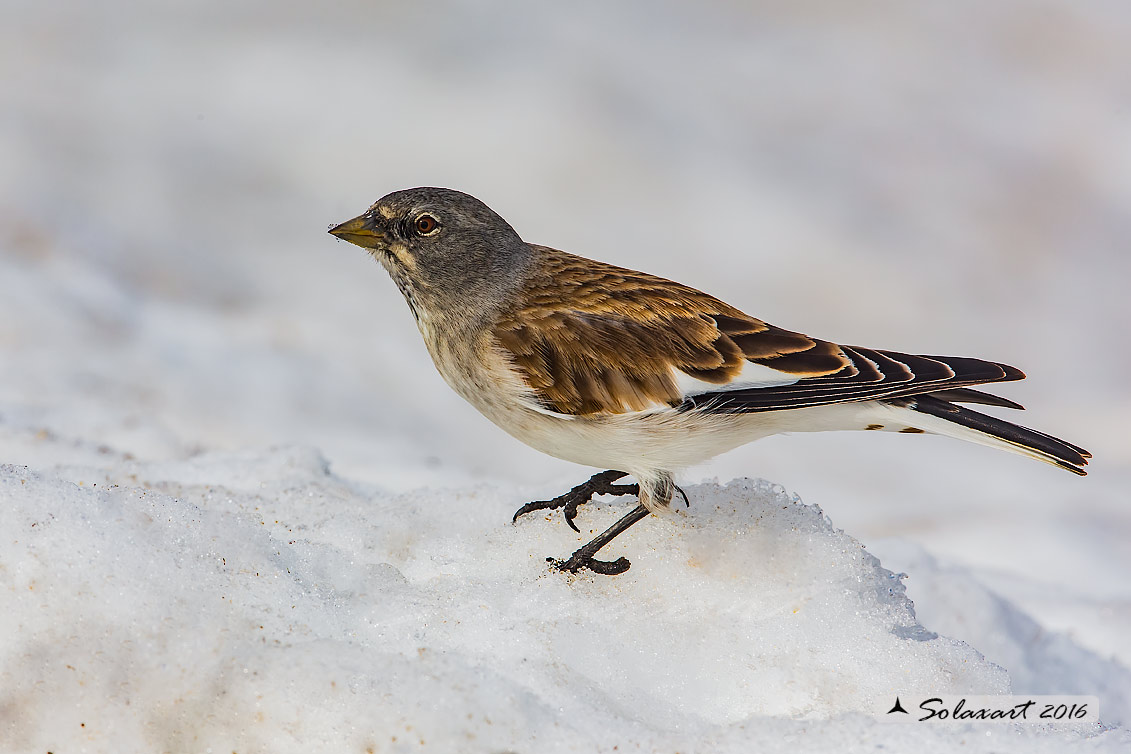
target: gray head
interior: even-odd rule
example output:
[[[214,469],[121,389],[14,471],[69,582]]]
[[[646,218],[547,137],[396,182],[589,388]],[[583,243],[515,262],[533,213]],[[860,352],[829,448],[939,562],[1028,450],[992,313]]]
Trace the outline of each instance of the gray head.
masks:
[[[520,285],[531,251],[505,220],[476,198],[451,189],[420,187],[390,193],[373,204],[365,213],[330,230],[333,235],[367,249],[382,263],[404,294],[417,319],[442,320],[471,324],[492,314],[512,290]]]

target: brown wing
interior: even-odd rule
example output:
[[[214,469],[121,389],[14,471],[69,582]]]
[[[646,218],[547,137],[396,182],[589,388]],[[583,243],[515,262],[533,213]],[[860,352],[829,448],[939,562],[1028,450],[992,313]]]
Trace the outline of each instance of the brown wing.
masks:
[[[682,405],[687,397],[677,386],[678,372],[722,388],[739,376],[749,361],[780,371],[784,380],[824,377],[852,369],[852,363],[838,345],[771,326],[697,290],[661,278],[539,247],[543,264],[530,279],[524,302],[502,318],[494,332],[498,343],[506,351],[541,405],[556,412],[577,415],[612,414],[641,410],[660,404]]]

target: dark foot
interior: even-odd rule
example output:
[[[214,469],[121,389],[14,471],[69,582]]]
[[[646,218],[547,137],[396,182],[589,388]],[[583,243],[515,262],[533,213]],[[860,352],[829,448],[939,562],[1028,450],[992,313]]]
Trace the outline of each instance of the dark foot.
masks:
[[[583,556],[582,550],[578,550],[568,560],[562,561],[548,556],[547,560],[555,570],[577,573],[583,569],[587,569],[602,575],[618,575],[628,570],[631,565],[630,561],[623,556],[614,561],[602,561],[589,556]]]
[[[580,533],[578,527],[572,522],[577,515],[577,510],[580,505],[589,502],[594,495],[606,494],[615,495],[639,495],[639,486],[635,484],[612,484],[617,480],[627,475],[625,472],[610,470],[598,473],[585,482],[573,488],[568,492],[548,501],[536,501],[525,504],[514,515],[512,523],[525,514],[539,510],[551,510],[564,507],[563,514],[568,525],[576,532]],[[625,565],[618,573],[629,568],[626,560]],[[566,562],[572,562],[573,558]]]
[[[600,549],[625,530],[649,515],[649,511],[642,505],[638,505],[636,508],[616,522],[607,530],[573,553],[568,560],[560,561],[553,558],[547,558],[554,569],[574,573],[587,569],[602,575],[618,575],[628,570],[632,564],[627,558],[621,557],[612,562],[597,560],[594,556]]]

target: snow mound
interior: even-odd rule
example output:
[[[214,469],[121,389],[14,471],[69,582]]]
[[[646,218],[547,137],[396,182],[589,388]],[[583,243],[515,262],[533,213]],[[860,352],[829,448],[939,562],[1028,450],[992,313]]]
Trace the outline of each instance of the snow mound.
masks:
[[[750,480],[687,487],[695,515],[645,521],[614,543],[608,556],[628,555],[634,567],[621,577],[568,576],[548,570],[546,555],[566,555],[582,541],[554,513],[508,525],[510,513],[530,496],[488,487],[393,495],[334,476],[319,453],[297,447],[148,464],[124,461],[108,471],[74,466],[50,473],[0,466],[0,652],[0,747],[7,751],[534,751],[645,751],[661,745],[691,750],[746,751],[752,743],[777,749],[821,720],[814,746],[849,752],[875,734],[872,716],[898,693],[1005,693],[1007,674],[964,643],[935,635],[920,626],[900,580],[822,514],[774,485]],[[997,728],[987,747],[1016,739],[1020,751],[1053,751],[1075,733]],[[600,530],[623,511],[624,502],[602,500],[584,509],[577,523]],[[954,733],[918,726],[898,726],[890,742],[939,740]]]
[[[983,652],[987,658],[1009,669],[1013,694],[1059,694],[1096,695],[1101,699],[1101,719],[1106,723],[1126,726],[1131,720],[1131,671],[1114,658],[1102,656],[1079,645],[1070,635],[1049,630],[1015,605],[989,589],[971,571],[952,565],[944,565],[921,547],[902,540],[886,540],[875,545],[886,562],[896,561],[914,576],[915,590],[921,596],[917,614],[927,625],[950,636],[963,639]]]

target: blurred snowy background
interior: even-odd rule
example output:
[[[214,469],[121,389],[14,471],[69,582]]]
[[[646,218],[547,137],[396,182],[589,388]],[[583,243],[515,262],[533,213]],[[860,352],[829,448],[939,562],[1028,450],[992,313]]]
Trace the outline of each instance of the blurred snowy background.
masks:
[[[508,510],[576,483],[590,471],[542,456],[510,439],[455,396],[435,373],[399,293],[371,258],[324,233],[389,191],[416,185],[451,186],[479,196],[531,241],[675,278],[785,327],[850,344],[997,359],[1023,368],[1030,378],[1000,391],[1031,409],[1017,420],[1087,447],[1096,457],[1086,480],[1020,458],[940,438],[845,434],[770,438],[690,472],[684,482],[761,476],[801,495],[906,580],[923,625],[982,651],[1027,692],[1099,693],[1113,723],[1131,721],[1131,389],[1131,252],[1131,66],[1126,65],[1131,7],[1116,1],[685,3],[572,4],[291,2],[55,3],[5,0],[0,14],[0,461],[44,475],[37,506],[71,499],[58,483],[149,485],[180,501],[191,485],[239,488],[207,474],[247,458],[240,484],[269,486],[280,447],[315,447],[362,503],[428,487],[457,502],[434,526],[505,527]],[[39,683],[20,633],[44,606],[6,591],[5,682]],[[1036,643],[1062,641],[1089,679],[1033,670]],[[557,518],[545,526],[538,554],[567,554]],[[35,716],[0,702],[0,732],[28,726]],[[637,534],[633,575],[651,566]],[[8,573],[32,563],[9,546]],[[785,708],[837,715],[852,705]],[[472,489],[498,501],[485,514]],[[62,600],[58,620],[85,608]],[[716,492],[690,511],[707,517]],[[79,531],[62,528],[61,548]]]

